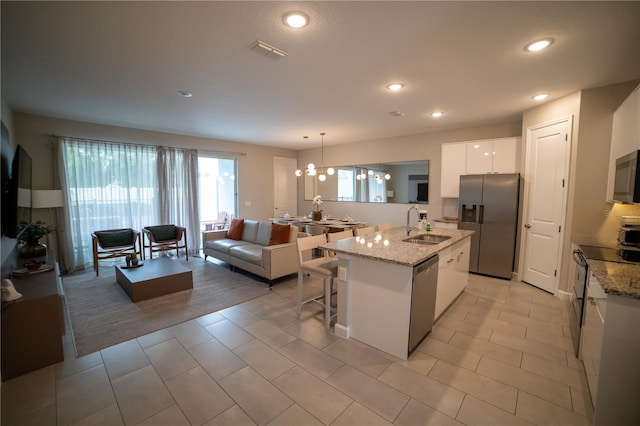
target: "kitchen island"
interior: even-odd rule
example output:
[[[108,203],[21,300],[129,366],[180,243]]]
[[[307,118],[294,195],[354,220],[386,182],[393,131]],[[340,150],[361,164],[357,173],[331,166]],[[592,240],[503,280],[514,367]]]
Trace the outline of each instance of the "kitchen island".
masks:
[[[441,242],[429,244],[403,241],[407,238],[405,227],[398,228],[328,243],[322,246],[336,253],[339,263],[337,283],[338,293],[338,317],[334,332],[339,336],[354,338],[402,359],[407,359],[409,352],[409,337],[414,271],[414,267],[437,255],[439,256],[437,291],[431,310],[435,306],[434,320],[446,309],[464,289],[467,284],[470,237],[474,231],[437,229],[427,234],[448,238]],[[412,229],[411,237],[418,237],[428,233]]]

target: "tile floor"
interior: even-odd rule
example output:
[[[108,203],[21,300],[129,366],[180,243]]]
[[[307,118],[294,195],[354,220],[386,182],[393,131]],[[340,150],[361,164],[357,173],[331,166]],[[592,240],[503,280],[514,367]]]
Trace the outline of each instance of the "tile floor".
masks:
[[[75,359],[69,335],[65,339],[65,362],[2,383],[2,425],[358,425],[590,425],[592,409],[582,364],[574,357],[569,328],[571,312],[568,303],[520,282],[511,282],[472,275],[466,290],[435,325],[432,332],[406,362],[354,340],[344,340],[324,330],[320,313],[308,304],[299,320],[295,313],[296,279],[276,284],[269,295]],[[320,291],[320,282],[305,286]]]

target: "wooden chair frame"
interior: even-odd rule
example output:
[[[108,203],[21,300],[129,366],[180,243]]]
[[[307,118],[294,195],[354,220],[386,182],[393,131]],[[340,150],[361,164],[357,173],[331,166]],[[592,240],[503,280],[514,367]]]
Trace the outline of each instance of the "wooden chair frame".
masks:
[[[175,238],[166,240],[159,241],[155,240],[149,226],[143,228],[143,255],[149,248],[149,255],[150,259],[153,259],[153,253],[175,250],[176,252],[176,256],[179,257],[179,249],[185,249],[186,260],[188,261],[188,248],[186,228],[176,225],[175,227],[176,233]]]
[[[96,276],[99,276],[99,261],[101,260],[121,257],[125,257],[132,254],[137,254],[142,260],[143,254],[140,232],[130,228],[119,228],[121,229],[100,230],[92,232],[93,259],[94,269],[96,273]],[[104,247],[101,246],[97,233],[104,232],[111,232],[124,231],[129,229],[132,233],[133,244],[123,245],[124,246]]]
[[[331,319],[337,315],[337,308],[331,306],[331,300],[333,293],[333,281],[337,275],[337,258],[333,257],[323,257],[307,260],[307,252],[317,248],[326,241],[325,235],[316,235],[297,239],[298,261],[299,261],[298,282],[297,315],[301,316],[302,305],[313,302],[323,306],[324,310],[324,321],[326,330],[331,328]],[[323,280],[323,294],[303,301],[303,287],[305,274]]]

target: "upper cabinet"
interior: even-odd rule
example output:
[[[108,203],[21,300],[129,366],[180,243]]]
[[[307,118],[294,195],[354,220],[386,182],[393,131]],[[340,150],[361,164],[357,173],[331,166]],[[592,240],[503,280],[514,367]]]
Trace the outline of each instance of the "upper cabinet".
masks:
[[[514,173],[519,172],[518,154],[521,138],[517,137],[506,138],[452,143],[442,144],[441,175],[441,198],[459,198],[459,179],[461,175],[470,174],[501,173]]]
[[[459,176],[466,173],[466,143],[450,143],[442,145],[441,174],[441,197],[446,198],[457,198],[459,191]]]
[[[493,167],[492,172],[497,173],[511,173],[520,172],[518,155],[520,143],[520,138],[507,138],[505,139],[498,139],[494,140],[493,161]]]
[[[491,173],[493,170],[493,164],[494,140],[483,140],[481,141],[473,141],[465,143],[466,147],[466,169],[464,174],[480,174]]]
[[[613,200],[613,194],[615,174],[616,159],[634,151],[640,149],[640,86],[638,86],[620,106],[614,113],[610,152],[608,182],[606,200]]]

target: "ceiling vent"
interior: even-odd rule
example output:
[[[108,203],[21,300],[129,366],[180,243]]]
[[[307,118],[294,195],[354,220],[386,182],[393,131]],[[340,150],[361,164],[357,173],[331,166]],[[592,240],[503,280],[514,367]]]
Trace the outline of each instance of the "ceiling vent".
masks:
[[[396,110],[389,113],[391,115],[395,117],[405,117],[406,114],[405,114],[401,112]]]
[[[249,48],[260,55],[268,57],[272,59],[282,59],[288,55],[288,53],[269,44],[260,40],[258,40]]]

